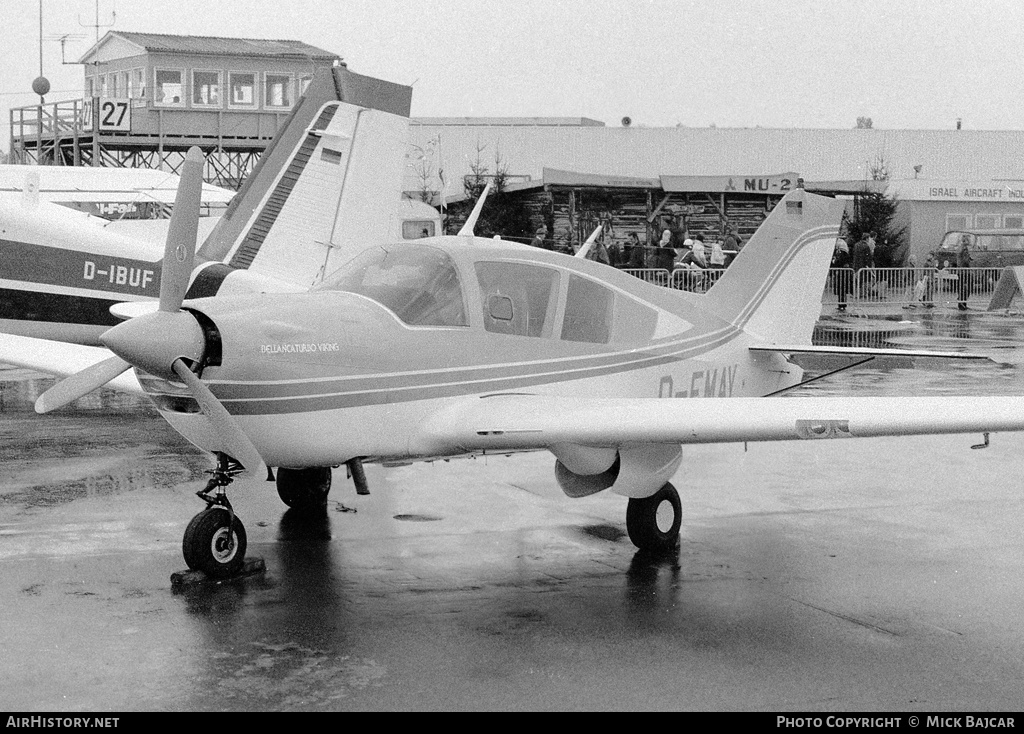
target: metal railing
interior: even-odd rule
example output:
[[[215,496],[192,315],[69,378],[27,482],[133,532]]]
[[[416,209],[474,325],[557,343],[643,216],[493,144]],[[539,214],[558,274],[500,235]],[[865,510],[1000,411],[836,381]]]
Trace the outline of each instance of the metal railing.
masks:
[[[650,283],[675,289],[701,293],[706,292],[718,279],[725,269],[711,269],[697,270],[682,268],[677,268],[671,271],[660,268],[627,268],[622,271]]]
[[[11,138],[34,137],[39,135],[48,136],[63,136],[86,131],[92,121],[86,118],[88,109],[83,99],[78,99],[18,108],[13,108],[9,111]]]
[[[666,286],[670,283],[671,274],[669,270],[658,268],[625,268],[621,271],[632,275],[646,282],[658,285]]]
[[[822,297],[822,305],[838,305],[840,289],[845,287],[847,306],[852,308],[882,304],[905,306],[954,306],[961,300],[961,283],[966,282],[965,293],[967,303],[976,307],[980,304],[987,305],[1003,268],[949,268],[938,270],[931,268],[866,268],[856,272],[850,269],[830,269]],[[622,271],[652,284],[700,293],[706,292],[724,273],[725,269],[690,270],[679,268],[672,270],[658,268],[627,268]]]
[[[1001,273],[1002,268],[949,268],[938,270],[931,268],[865,268],[855,272],[849,269],[830,269],[822,300],[824,304],[838,304],[840,293],[845,291],[847,305],[852,307],[885,303],[909,306],[944,306],[958,303],[962,299],[969,303],[988,302]]]

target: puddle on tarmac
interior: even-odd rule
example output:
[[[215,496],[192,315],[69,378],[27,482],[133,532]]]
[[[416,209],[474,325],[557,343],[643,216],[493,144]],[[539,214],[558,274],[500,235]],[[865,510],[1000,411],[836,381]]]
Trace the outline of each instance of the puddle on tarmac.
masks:
[[[106,390],[89,395],[56,412],[46,415],[35,414],[33,406],[35,399],[53,383],[52,379],[1,379],[20,375],[16,370],[3,370],[0,374],[0,479],[0,505],[31,508],[51,506],[83,498],[114,495],[154,486],[169,486],[198,479],[209,466],[209,458],[182,438],[161,419],[147,399]]]
[[[814,330],[813,343],[817,345],[874,348],[900,348],[974,353],[989,357],[983,361],[892,358],[881,358],[793,391],[788,395],[887,395],[1024,395],[1024,382],[1021,378],[1020,366],[1024,361],[1024,319],[979,311],[942,313],[908,311],[902,314],[875,318],[860,318],[852,316],[822,318]],[[795,360],[806,370],[805,379],[849,364],[849,358],[806,355]]]

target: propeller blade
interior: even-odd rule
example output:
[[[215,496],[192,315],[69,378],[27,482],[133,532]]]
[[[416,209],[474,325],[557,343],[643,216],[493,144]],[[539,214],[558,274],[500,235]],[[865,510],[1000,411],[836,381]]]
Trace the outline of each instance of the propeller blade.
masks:
[[[57,383],[38,397],[35,406],[36,413],[46,413],[63,406],[101,387],[131,368],[131,364],[116,356],[112,356],[72,375]]]
[[[189,285],[197,241],[198,223],[203,181],[202,176],[205,159],[200,149],[194,145],[188,152],[183,164],[169,227],[162,264],[159,301],[159,311],[179,311]]]
[[[242,431],[223,405],[200,379],[189,368],[182,359],[173,361],[172,367],[174,371],[190,390],[204,413],[211,422],[219,435],[226,440],[229,455],[244,466],[246,470],[253,471],[265,469],[259,453],[246,434]]]

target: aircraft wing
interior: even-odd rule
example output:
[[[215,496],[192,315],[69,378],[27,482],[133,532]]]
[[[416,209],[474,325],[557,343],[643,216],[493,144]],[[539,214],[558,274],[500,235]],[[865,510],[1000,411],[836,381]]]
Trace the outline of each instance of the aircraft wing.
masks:
[[[0,359],[3,363],[24,368],[59,377],[68,377],[88,367],[112,356],[111,352],[101,347],[94,347],[0,333]],[[146,395],[132,370],[122,374],[107,384],[109,388],[142,396]]]
[[[935,434],[978,433],[1024,430],[1024,397],[835,397],[809,398],[585,399],[548,397],[536,395],[499,395],[467,400],[434,414],[423,423],[411,447],[417,453],[440,455],[452,452],[494,451],[545,448],[561,443],[605,447],[657,443],[692,444]]]

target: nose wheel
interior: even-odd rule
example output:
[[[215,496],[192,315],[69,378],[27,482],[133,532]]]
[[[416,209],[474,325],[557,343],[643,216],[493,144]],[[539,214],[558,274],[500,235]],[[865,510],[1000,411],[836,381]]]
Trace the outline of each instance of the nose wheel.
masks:
[[[218,467],[208,472],[212,475],[204,488],[196,494],[207,503],[207,507],[192,518],[185,531],[182,546],[184,559],[190,569],[204,572],[212,578],[225,578],[238,574],[243,568],[247,543],[246,534],[243,524],[235,515],[224,490],[243,469],[239,463],[223,454],[218,454]]]

